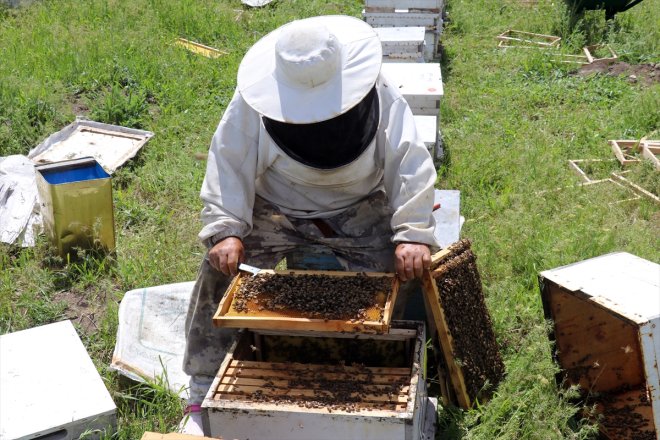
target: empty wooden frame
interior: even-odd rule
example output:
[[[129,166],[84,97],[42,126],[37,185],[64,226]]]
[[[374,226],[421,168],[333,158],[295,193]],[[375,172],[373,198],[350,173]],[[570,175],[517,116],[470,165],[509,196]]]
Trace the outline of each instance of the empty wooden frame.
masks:
[[[509,29],[496,37],[499,41],[509,41],[542,47],[559,47],[561,37],[554,36]]]

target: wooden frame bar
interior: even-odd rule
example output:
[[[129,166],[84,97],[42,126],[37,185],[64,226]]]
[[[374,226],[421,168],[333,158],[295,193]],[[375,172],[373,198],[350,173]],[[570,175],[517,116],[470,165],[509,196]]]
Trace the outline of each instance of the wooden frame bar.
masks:
[[[638,194],[646,197],[658,204],[660,204],[660,197],[653,194],[647,190],[636,184],[627,179],[621,175],[616,173],[612,173],[612,178],[621,182],[626,185],[631,189]]]
[[[660,154],[660,141],[642,141],[641,150],[642,156],[652,162],[656,170],[660,170],[660,161],[658,157]]]
[[[598,162],[609,162],[617,159],[609,159],[611,160],[603,159],[576,159],[574,160],[568,160],[569,165],[574,172],[580,177],[582,181],[586,183],[590,183],[609,180],[609,178],[599,179],[591,179],[585,171],[581,168],[579,164],[583,163]]]
[[[263,273],[290,275],[325,275],[333,277],[352,277],[356,276],[387,277],[392,278],[392,287],[384,302],[383,309],[383,316],[381,321],[337,320],[332,320],[317,318],[294,317],[272,311],[268,311],[269,316],[259,316],[259,312],[252,316],[245,316],[231,313],[232,303],[243,279],[250,278],[250,274],[241,273],[235,277],[225,293],[213,318],[213,322],[216,327],[225,327],[259,329],[297,331],[353,332],[372,333],[383,333],[389,330],[393,310],[399,287],[399,279],[390,273],[372,272],[365,273],[353,272],[324,271],[288,270],[282,271],[264,270]]]
[[[590,64],[591,63],[601,61],[613,61],[619,58],[618,56],[609,45],[605,44],[601,44],[597,45],[584,46],[583,50]],[[599,58],[595,58],[593,52],[600,48],[604,48],[608,49],[611,55],[610,57]]]
[[[422,282],[425,299],[425,303],[430,306],[431,312],[436,328],[437,334],[451,382],[457,398],[459,406],[465,409],[470,408],[472,403],[468,394],[462,370],[457,364],[456,360],[453,356],[454,349],[453,338],[450,332],[444,312],[443,308],[438,300],[439,294],[436,283],[433,278],[431,271],[425,271]]]
[[[632,154],[642,152],[640,147],[641,141],[635,140],[609,140],[610,145],[613,152],[616,157],[619,161],[624,167],[628,165],[640,162],[640,160],[634,157]]]

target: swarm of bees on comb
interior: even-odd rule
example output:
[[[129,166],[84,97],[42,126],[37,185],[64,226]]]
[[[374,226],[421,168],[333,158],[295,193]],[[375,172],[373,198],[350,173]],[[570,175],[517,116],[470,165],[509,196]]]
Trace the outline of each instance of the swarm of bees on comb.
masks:
[[[246,312],[255,307],[259,310],[282,311],[297,311],[308,317],[333,320],[356,320],[365,319],[368,310],[378,307],[382,318],[383,308],[377,299],[379,294],[389,295],[392,289],[392,277],[377,277],[360,274],[356,276],[333,276],[321,274],[282,274],[262,273],[243,280],[235,296],[234,309],[239,312]]]

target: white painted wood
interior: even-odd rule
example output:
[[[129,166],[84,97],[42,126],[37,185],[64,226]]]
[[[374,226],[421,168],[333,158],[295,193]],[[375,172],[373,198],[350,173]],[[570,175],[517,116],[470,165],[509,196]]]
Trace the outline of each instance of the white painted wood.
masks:
[[[409,104],[414,115],[425,115],[438,116],[440,100],[443,95],[443,89],[440,64],[436,63],[383,63],[381,72],[387,82],[397,88]]]
[[[311,439],[322,440],[352,439],[367,440],[405,440],[405,424],[396,418],[372,417],[370,421],[366,421],[364,417],[339,414],[306,412],[298,411],[288,411],[285,405],[272,405],[272,410],[238,409],[226,409],[208,408],[210,435],[230,439],[246,439],[277,440],[281,439],[294,440],[307,440]]]
[[[587,295],[590,299],[619,314],[639,324],[643,324],[660,316],[660,265],[625,252],[616,252],[558,268],[542,272],[541,276],[572,291],[580,291]]]
[[[406,9],[398,9],[393,12],[372,12],[362,11],[362,17],[367,23],[374,27],[392,27],[421,26],[427,29],[435,29],[442,21],[440,13],[410,12]]]
[[[430,30],[426,31],[425,35],[424,50],[424,56],[427,61],[430,61],[437,58],[439,54],[439,43],[441,34],[442,26],[439,26],[437,30]]]
[[[437,116],[421,115],[415,115],[414,118],[418,134],[420,135],[424,143],[433,157],[434,155],[438,139],[438,120]]]
[[[657,317],[645,324],[640,329],[640,340],[642,347],[644,365],[647,384],[651,399],[654,423],[656,432],[656,437],[660,440],[660,317]]]
[[[386,8],[426,9],[441,9],[443,6],[443,0],[365,0],[365,7]]]
[[[425,415],[422,428],[422,432],[420,438],[422,440],[435,440],[436,427],[437,419],[437,412],[438,402],[437,398],[433,397],[429,397],[427,400],[426,405]]]
[[[116,431],[116,407],[93,363],[70,321],[63,321],[52,324],[0,336],[0,440],[20,440],[35,439],[51,434],[58,440],[76,440],[84,431],[93,429],[106,430],[108,437]],[[84,438],[99,438],[97,435]]]
[[[246,330],[241,332],[230,348],[202,405],[202,413],[206,436],[227,438],[273,440],[279,439],[296,440],[307,440],[312,438],[316,440],[356,439],[363,440],[416,440],[421,438],[423,417],[426,408],[427,394],[422,367],[425,363],[426,354],[424,347],[426,337],[423,323],[399,321],[393,321],[393,328],[416,328],[417,330],[411,339],[414,343],[414,358],[411,366],[413,373],[410,385],[410,400],[405,411],[365,411],[361,412],[329,411],[324,408],[302,408],[297,405],[282,403],[262,403],[221,400],[212,400],[221,381],[221,373],[232,359],[239,344],[239,339]]]
[[[426,31],[424,27],[418,26],[412,26],[408,27],[386,27],[374,28],[382,44],[384,50],[388,50],[392,47],[399,48],[407,48],[411,51],[417,51],[424,42],[425,34]]]

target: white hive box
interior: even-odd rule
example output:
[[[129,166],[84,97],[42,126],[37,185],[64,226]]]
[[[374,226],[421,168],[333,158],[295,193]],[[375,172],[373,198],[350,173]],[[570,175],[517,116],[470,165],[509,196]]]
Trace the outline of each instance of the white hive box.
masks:
[[[381,71],[387,81],[399,90],[409,104],[414,115],[424,115],[437,116],[439,112],[440,99],[443,95],[443,89],[440,64],[436,63],[383,63]]]
[[[393,9],[397,8],[418,9],[428,9],[442,11],[444,4],[444,0],[365,0],[365,8],[379,8],[386,9],[384,8]]]
[[[0,440],[41,439],[74,440],[87,431],[96,431],[84,439],[98,439],[104,431],[109,436],[115,432],[116,422],[116,407],[94,365],[70,321],[60,322],[0,336],[0,383],[2,391],[0,395]]]
[[[594,400],[603,416],[600,426],[605,437],[612,439],[635,438],[651,438],[652,432],[660,439],[660,384],[659,380],[660,344],[660,265],[620,251],[540,273],[540,283],[545,315],[554,322],[555,356],[564,373],[559,379],[568,385],[579,384],[582,390],[588,390],[595,395]]]
[[[423,323],[408,321],[394,322],[389,334],[374,335],[333,332],[288,332],[268,330],[243,330],[228,352],[202,405],[205,436],[245,439],[329,440],[346,439],[375,440],[428,439],[424,432],[425,414],[428,400],[423,370],[425,363],[425,332]],[[323,399],[334,399],[341,394],[350,395],[352,408],[323,403]]]
[[[425,40],[425,27],[381,27],[374,28],[382,44],[384,60],[392,62],[399,61],[416,62],[423,61],[423,55]]]
[[[424,12],[406,9],[396,9],[390,12],[370,12],[366,10],[362,10],[362,17],[367,23],[374,27],[396,27],[419,26],[424,27],[428,30],[434,30],[442,26],[442,20],[440,12]]]
[[[415,115],[414,118],[418,134],[421,136],[424,143],[431,154],[434,160],[441,158],[442,153],[439,149],[438,141],[440,136],[438,129],[438,120],[437,116],[421,115]]]

